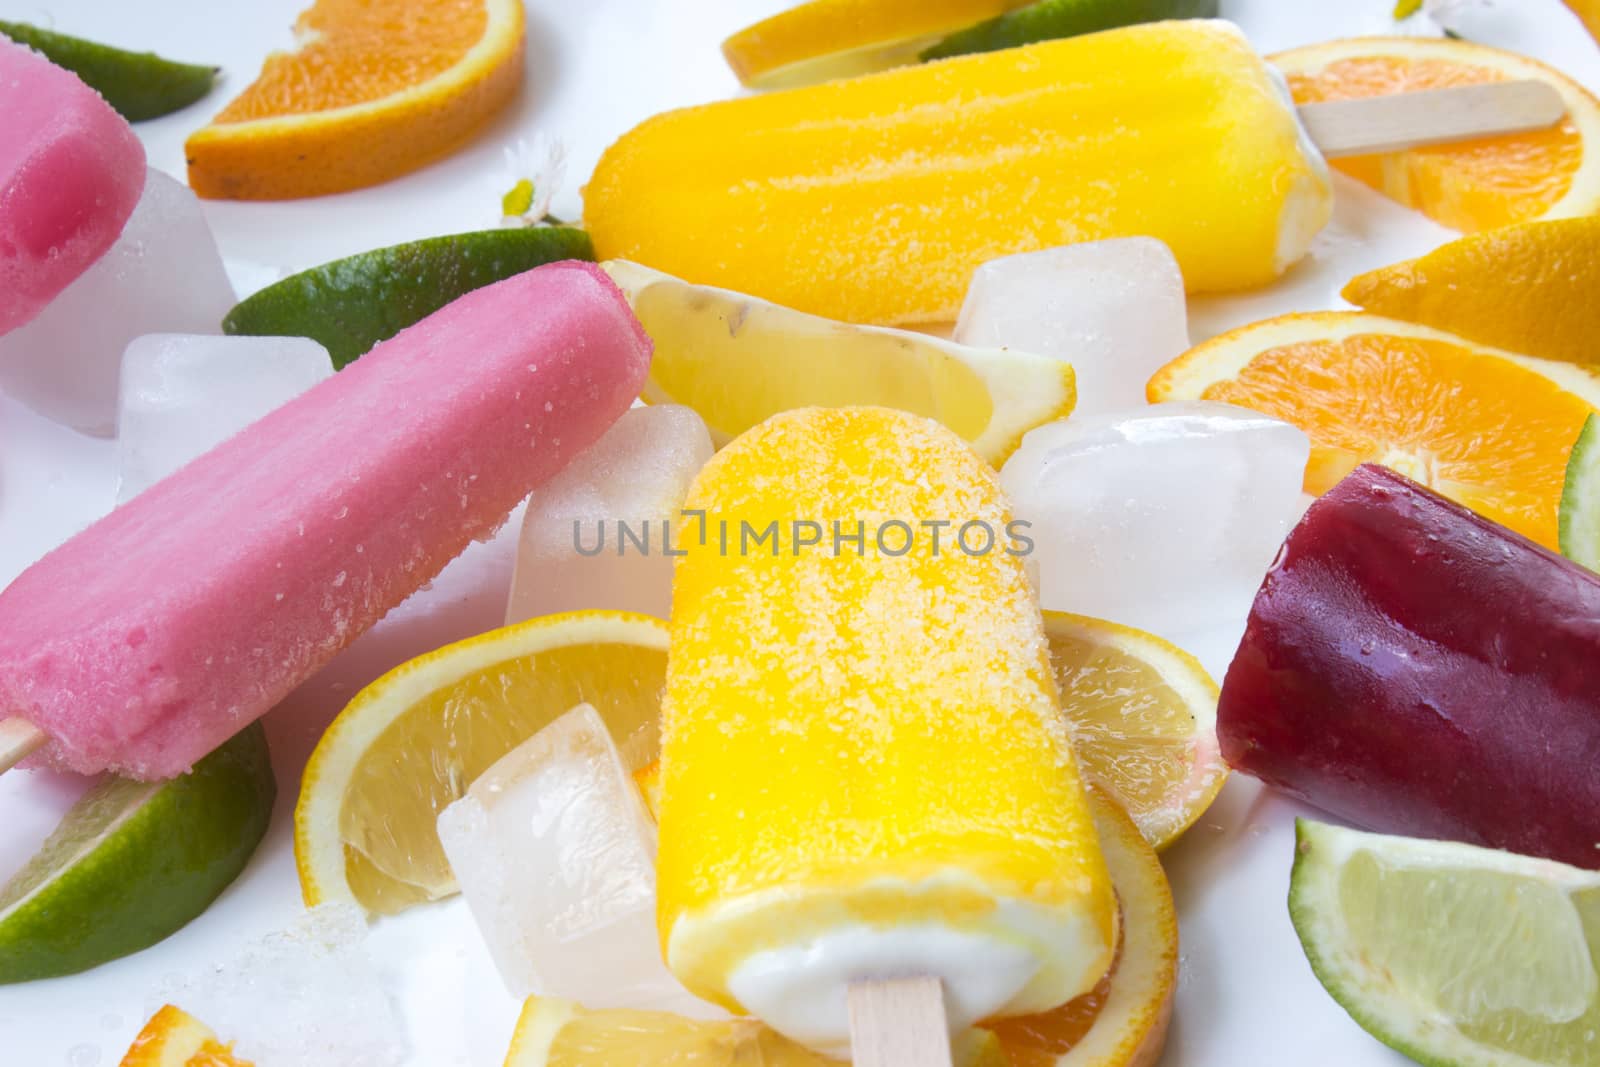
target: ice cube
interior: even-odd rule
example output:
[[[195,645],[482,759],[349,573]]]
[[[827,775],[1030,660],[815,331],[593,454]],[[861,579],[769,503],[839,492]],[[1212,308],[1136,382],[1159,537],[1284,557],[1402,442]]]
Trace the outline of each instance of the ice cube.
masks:
[[[660,957],[655,922],[655,827],[602,719],[590,705],[580,705],[499,760],[438,816],[438,833],[448,860],[504,981],[513,994],[569,998],[590,1007],[672,1011],[698,1017],[720,1017],[720,1010],[693,997],[670,975]]]
[[[1203,633],[1217,634],[1230,648],[1237,643],[1255,593],[1289,528],[1302,512],[1302,481],[1309,454],[1309,438],[1294,426],[1241,408],[1206,401],[1154,405],[1122,413],[1073,417],[1032,430],[1000,474],[1020,520],[1027,521],[1039,567],[1041,604],[1046,608],[1099,617],[1150,631],[1188,647]]]
[[[123,357],[120,380],[119,451],[120,476],[119,505],[264,415],[333,374],[330,356],[318,342],[305,338],[154,334],[133,339]]]
[[[666,618],[669,609],[673,557],[669,537],[679,536],[675,522],[691,481],[714,451],[705,423],[691,409],[672,404],[632,408],[599,440],[533,496],[523,521],[516,565],[506,615],[507,624],[562,611],[603,608],[635,611]]]
[[[980,347],[1017,349],[1070,361],[1077,376],[1077,412],[1091,414],[1137,406],[1145,401],[1145,385],[1154,372],[1189,348],[1184,285],[1178,264],[1167,246],[1154,238],[1136,237],[1082,243],[1000,258],[979,266],[969,286],[953,336],[957,342]]]
[[[367,925],[364,913],[354,904],[327,904],[308,911],[287,930],[268,935],[223,963],[186,977],[174,977],[157,989],[158,1002],[174,1004],[212,1028],[223,1040],[234,1042],[236,1054],[260,1067],[398,1067],[409,1053],[401,1037],[406,1032],[367,945]]]
[[[234,303],[234,295],[198,199],[182,184],[152,168],[135,211],[111,249],[56,297],[31,323],[0,338],[0,387],[45,415],[89,433],[108,435],[116,428],[119,362],[130,340],[141,335],[160,332],[220,334],[222,319]]]

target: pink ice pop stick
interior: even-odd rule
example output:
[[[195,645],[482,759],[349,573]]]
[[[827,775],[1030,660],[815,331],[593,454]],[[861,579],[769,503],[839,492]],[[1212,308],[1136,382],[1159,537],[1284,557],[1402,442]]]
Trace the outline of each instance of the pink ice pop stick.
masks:
[[[373,350],[352,365],[151,488],[52,552],[0,593],[0,717],[20,716],[51,739],[36,759],[85,773],[109,769],[146,780],[174,776],[268,709],[458,554],[469,542],[492,533],[515,505],[601,435],[637,396],[647,373],[651,346],[617,288],[593,265],[561,262],[470,293]]]
[[[146,173],[144,149],[127,122],[79,78],[26,48],[0,36],[0,335],[25,324],[110,247],[122,230],[142,192]]]

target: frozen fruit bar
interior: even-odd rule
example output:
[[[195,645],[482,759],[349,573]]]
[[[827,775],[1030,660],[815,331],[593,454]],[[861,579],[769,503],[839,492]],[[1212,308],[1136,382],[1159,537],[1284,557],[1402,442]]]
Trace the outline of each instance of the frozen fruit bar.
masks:
[[[79,78],[25,47],[0,36],[0,335],[25,324],[112,245],[135,207],[146,179],[144,148],[127,122]]]
[[[994,474],[958,437],[929,419],[879,408],[809,409],[776,416],[739,437],[708,464],[690,490],[686,514],[704,513],[704,540],[687,530],[675,580],[663,729],[657,916],[667,965],[693,993],[760,1018],[793,1039],[836,1054],[848,1046],[846,990],[853,981],[921,974],[942,979],[953,1028],[988,1017],[1048,1010],[1092,988],[1110,964],[1116,922],[1110,885],[1060,711],[1037,602],[1005,532],[1011,518]]]
[[[49,735],[46,760],[82,773],[111,769],[146,780],[174,776],[270,707],[475,540],[493,532],[517,503],[605,431],[636,397],[647,372],[650,346],[619,291],[597,267],[565,262],[527,272],[464,296],[161,481],[43,558],[0,594],[0,716],[20,716]]]
[[[1600,577],[1382,467],[1365,464],[1322,497],[1295,528],[1255,600],[1247,632],[1222,686],[1218,724],[1224,755],[1233,766],[1356,824],[1380,832],[1458,840],[1600,869]]]
[[[696,283],[731,288],[809,312],[853,322],[954,321],[975,268],[1000,256],[1103,238],[1149,235],[1171,247],[1191,291],[1233,290],[1268,283],[1302,255],[1331,212],[1331,184],[1322,158],[1303,132],[1282,82],[1229,23],[1191,20],[1146,25],[963,58],[769,95],[739,99],[657,115],[623,137],[604,154],[585,193],[585,219],[601,259],[626,258]]]

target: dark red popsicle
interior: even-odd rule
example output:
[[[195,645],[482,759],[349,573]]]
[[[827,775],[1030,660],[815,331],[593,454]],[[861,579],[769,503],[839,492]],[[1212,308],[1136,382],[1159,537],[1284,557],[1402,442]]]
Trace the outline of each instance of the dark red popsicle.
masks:
[[[1380,466],[1362,465],[1314,504],[1291,534],[1255,600],[1243,641],[1226,675],[1219,706],[1219,735],[1230,765],[1362,827],[1382,832],[1458,840],[1600,869],[1600,577]]]

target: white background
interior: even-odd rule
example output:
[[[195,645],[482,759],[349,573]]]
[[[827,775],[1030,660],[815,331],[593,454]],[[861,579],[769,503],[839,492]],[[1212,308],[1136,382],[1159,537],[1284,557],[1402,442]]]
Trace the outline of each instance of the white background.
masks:
[[[557,215],[580,215],[579,187],[606,143],[652,112],[736,93],[717,49],[723,36],[786,5],[775,0],[529,0],[528,75],[521,101],[473,146],[448,160],[382,187],[336,197],[276,204],[207,202],[206,211],[241,291],[333,257],[407,239],[494,225],[505,180],[502,148],[520,138],[559,137],[569,150],[568,182],[554,204]],[[1182,965],[1176,1013],[1163,1063],[1171,1067],[1382,1064],[1403,1062],[1358,1029],[1315,983],[1295,940],[1285,905],[1296,807],[1236,778],[1200,824],[1166,857],[1181,915]],[[498,621],[499,591],[475,597],[471,565],[457,568],[401,620],[388,622],[267,719],[281,788],[272,830],[242,878],[202,917],[161,945],[79,976],[0,988],[0,1063],[37,1067],[114,1065],[157,1001],[157,987],[228,956],[239,944],[291,923],[301,910],[289,834],[300,766],[327,721],[356,688],[407,655]],[[182,140],[252,77],[268,49],[287,47],[300,0],[29,0],[0,3],[0,15],[182,59],[219,63],[227,74],[211,97],[174,116],[139,126],[153,166],[183,176]],[[459,901],[379,923],[373,948],[394,984],[416,1065],[499,1064],[516,1006],[502,995]],[[0,395],[0,583],[110,508],[115,486],[114,445],[53,426]],[[1275,312],[1339,306],[1336,290],[1352,273],[1430,249],[1447,234],[1343,181],[1338,216],[1307,262],[1269,293],[1196,303],[1192,310],[1195,340]],[[1240,22],[1263,51],[1389,28],[1390,0],[1223,0],[1224,14]],[[1592,87],[1600,84],[1600,52],[1556,0],[1502,0],[1478,20],[1474,35],[1552,61]],[[14,771],[0,779],[0,880],[19,865],[84,786],[79,781]],[[1199,654],[1220,678],[1235,635],[1219,634]],[[507,550],[504,540],[474,551],[479,571],[493,573]]]

